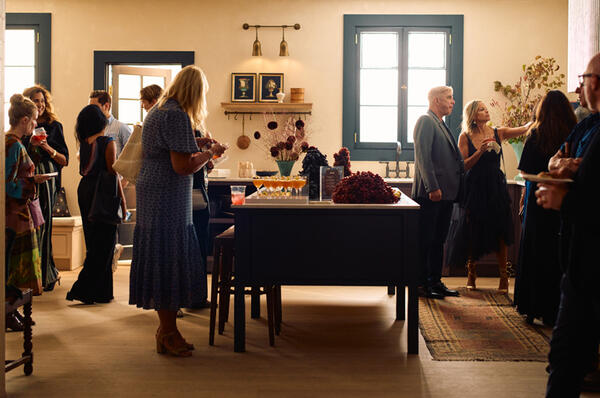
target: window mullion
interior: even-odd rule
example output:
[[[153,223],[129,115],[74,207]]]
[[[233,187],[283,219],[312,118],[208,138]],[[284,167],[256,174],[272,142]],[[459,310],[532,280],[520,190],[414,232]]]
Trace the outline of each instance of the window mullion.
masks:
[[[398,89],[399,93],[398,106],[399,106],[398,113],[398,142],[400,142],[403,148],[407,148],[407,141],[406,137],[407,133],[406,129],[407,103],[408,67],[408,44],[407,35],[408,29],[402,27],[400,35],[398,56],[399,55],[398,65],[399,71],[399,82]]]

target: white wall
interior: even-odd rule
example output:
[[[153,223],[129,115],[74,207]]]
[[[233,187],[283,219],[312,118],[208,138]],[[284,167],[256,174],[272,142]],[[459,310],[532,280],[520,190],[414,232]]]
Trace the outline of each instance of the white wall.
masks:
[[[522,63],[529,63],[536,54],[554,57],[563,68],[567,68],[567,0],[500,0],[496,1],[466,0],[445,1],[423,0],[255,0],[250,2],[243,0],[184,0],[178,1],[146,0],[6,0],[7,12],[52,12],[52,87],[57,113],[62,120],[71,154],[71,164],[64,171],[63,179],[72,212],[77,213],[76,189],[79,178],[73,127],[77,113],[86,102],[93,85],[93,50],[180,50],[195,51],[197,64],[205,70],[211,85],[209,96],[209,128],[220,141],[232,144],[228,162],[222,166],[232,168],[232,175],[237,175],[238,160],[251,160],[258,169],[275,169],[274,163],[254,144],[244,151],[235,147],[236,138],[241,134],[241,122],[227,119],[220,108],[220,103],[230,100],[230,73],[235,72],[284,72],[287,97],[291,86],[306,88],[305,101],[314,103],[311,125],[312,133],[310,141],[331,159],[342,143],[343,14],[464,14],[464,101],[479,97],[488,102],[494,95],[492,81],[511,82],[517,80]],[[278,57],[281,30],[260,30],[264,57],[250,57],[254,32],[241,29],[244,22],[252,24],[302,24],[301,31],[289,30],[285,34],[289,45],[290,57]],[[370,170],[383,174],[384,166],[374,162],[352,162],[353,170]],[[246,133],[265,128],[261,116],[246,124]],[[512,150],[506,151],[506,161],[510,176],[514,175],[516,164]],[[297,162],[294,173],[300,168]]]

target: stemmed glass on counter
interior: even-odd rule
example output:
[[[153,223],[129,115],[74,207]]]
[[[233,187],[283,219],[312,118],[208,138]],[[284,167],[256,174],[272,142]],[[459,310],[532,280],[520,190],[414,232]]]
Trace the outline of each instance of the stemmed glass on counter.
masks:
[[[292,177],[254,177],[253,184],[256,188],[258,193],[256,194],[260,197],[265,197],[270,199],[277,198],[290,198],[294,196],[300,196],[300,191],[306,183],[305,177],[297,176]],[[262,190],[259,188],[263,187]]]

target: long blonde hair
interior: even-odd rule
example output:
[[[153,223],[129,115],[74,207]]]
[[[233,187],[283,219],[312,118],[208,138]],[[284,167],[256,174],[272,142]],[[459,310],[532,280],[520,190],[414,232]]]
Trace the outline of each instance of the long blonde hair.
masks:
[[[27,97],[32,100],[34,95],[41,92],[44,98],[45,105],[45,109],[44,114],[38,115],[38,119],[42,119],[39,121],[45,121],[51,123],[59,120],[54,112],[52,97],[49,91],[44,87],[40,85],[35,85],[24,90],[23,95]]]
[[[482,102],[481,100],[476,99],[467,103],[463,109],[463,113],[461,127],[462,132],[469,135],[473,135],[473,129],[476,125],[475,118],[479,107]]]
[[[197,128],[203,131],[206,131],[205,121],[208,114],[206,100],[206,94],[209,87],[208,82],[204,73],[198,66],[190,65],[182,69],[175,77],[158,102],[158,108],[162,107],[168,99],[174,99],[188,115],[192,123],[193,128]]]

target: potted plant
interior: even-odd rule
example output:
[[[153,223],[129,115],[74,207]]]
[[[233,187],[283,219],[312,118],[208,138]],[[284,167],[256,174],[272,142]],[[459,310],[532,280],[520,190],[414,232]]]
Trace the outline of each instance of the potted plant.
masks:
[[[522,64],[522,74],[514,85],[505,85],[499,81],[494,81],[494,91],[499,93],[503,97],[499,100],[493,99],[490,105],[501,113],[501,125],[509,127],[516,127],[521,126],[532,120],[534,109],[539,100],[549,91],[562,87],[565,83],[565,73],[558,73],[560,67],[553,57],[548,58],[537,55],[532,63],[528,65]],[[525,136],[508,139],[515,152],[518,161],[520,160]]]

